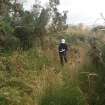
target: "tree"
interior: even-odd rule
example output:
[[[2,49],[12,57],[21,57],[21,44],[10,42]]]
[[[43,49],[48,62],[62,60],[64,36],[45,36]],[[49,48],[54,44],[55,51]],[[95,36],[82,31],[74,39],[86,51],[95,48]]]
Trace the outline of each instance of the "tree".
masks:
[[[67,16],[67,11],[63,11],[63,13],[60,13],[57,7],[60,3],[60,2],[61,1],[57,0],[52,1],[54,0],[49,0],[49,4],[50,12],[52,20],[50,30],[54,32],[64,31],[62,30],[66,29],[66,25],[67,26],[66,24]]]

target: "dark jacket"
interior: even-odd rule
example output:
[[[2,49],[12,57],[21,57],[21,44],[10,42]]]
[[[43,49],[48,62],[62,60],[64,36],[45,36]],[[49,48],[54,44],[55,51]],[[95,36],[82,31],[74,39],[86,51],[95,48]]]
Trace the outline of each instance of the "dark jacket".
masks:
[[[66,53],[68,49],[67,44],[65,43],[60,43],[59,48],[59,53]]]

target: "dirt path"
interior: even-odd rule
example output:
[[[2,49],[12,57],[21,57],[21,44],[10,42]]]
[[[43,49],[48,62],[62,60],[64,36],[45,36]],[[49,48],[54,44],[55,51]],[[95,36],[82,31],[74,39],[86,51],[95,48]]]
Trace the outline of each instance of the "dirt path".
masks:
[[[70,61],[69,59],[68,65],[67,65],[70,73],[70,77],[73,79],[77,78],[78,72],[80,71],[78,71],[81,66],[85,63],[86,59],[86,50],[84,48],[80,47],[78,49],[76,48],[72,49],[71,53],[69,57]]]

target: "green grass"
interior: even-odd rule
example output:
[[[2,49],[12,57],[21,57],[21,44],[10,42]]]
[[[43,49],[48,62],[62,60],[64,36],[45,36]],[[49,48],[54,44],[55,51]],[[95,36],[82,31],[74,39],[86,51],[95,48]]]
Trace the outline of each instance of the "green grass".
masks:
[[[41,48],[36,49],[38,48],[31,49],[27,51],[20,51],[6,52],[1,54],[0,57],[0,105],[86,105],[93,102],[96,100],[97,103],[101,103],[99,99],[97,102],[97,94],[100,95],[100,93],[104,92],[104,90],[100,92],[97,84],[99,83],[101,87],[102,78],[96,82],[94,90],[97,90],[96,94],[91,94],[92,95],[96,97],[94,98],[96,99],[92,99],[92,96],[90,96],[91,90],[89,90],[89,83],[87,74],[82,76],[80,72],[89,72],[89,73],[93,72],[98,73],[103,76],[104,72],[100,71],[104,70],[101,65],[99,68],[95,67],[96,66],[91,63],[91,57],[87,57],[85,62],[83,63],[85,64],[79,64],[82,66],[74,65],[78,67],[76,68],[72,69],[71,64],[67,64],[63,67],[60,65],[57,53],[55,50],[57,50],[58,39],[62,37],[60,35],[56,36],[55,34],[54,39],[55,43],[53,45],[54,48],[51,48],[46,50],[42,50]],[[77,47],[82,47],[85,51],[85,49],[89,50],[89,47],[84,47],[88,44],[83,42],[85,37],[73,35],[68,35],[68,34],[64,36],[70,44]],[[79,74],[75,75],[75,69],[79,69]],[[79,39],[80,37],[81,41],[82,42],[77,42],[78,37]],[[102,100],[101,98],[102,102],[105,102]]]
[[[46,94],[43,98],[42,96],[41,105],[85,105],[85,99],[82,93],[81,94],[81,90],[77,87],[73,87],[69,86],[71,87],[63,87],[56,90],[55,92],[51,94],[52,93]]]
[[[50,105],[53,99],[55,105],[59,105],[57,104],[64,105],[84,105],[85,100],[81,91],[77,85],[70,84],[71,85],[69,88],[69,83],[71,83],[67,81],[71,81],[67,75],[67,74],[65,71],[69,68],[65,67],[63,68],[59,65],[58,61],[57,63],[52,59],[51,54],[47,55],[42,51],[40,51],[33,49],[30,50],[25,52],[14,52],[10,54],[5,56],[5,55],[0,57],[0,82],[0,104],[3,105],[36,105],[34,104],[43,105]],[[54,93],[50,95],[50,93]],[[53,66],[54,63],[54,68]]]

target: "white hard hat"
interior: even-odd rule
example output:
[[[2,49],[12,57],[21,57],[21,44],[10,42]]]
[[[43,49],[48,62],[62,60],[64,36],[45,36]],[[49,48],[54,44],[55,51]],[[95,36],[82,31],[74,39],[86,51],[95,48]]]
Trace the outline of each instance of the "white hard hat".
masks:
[[[61,43],[65,43],[65,39],[61,39]]]

